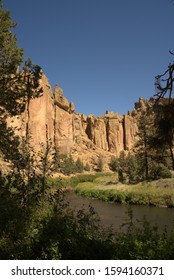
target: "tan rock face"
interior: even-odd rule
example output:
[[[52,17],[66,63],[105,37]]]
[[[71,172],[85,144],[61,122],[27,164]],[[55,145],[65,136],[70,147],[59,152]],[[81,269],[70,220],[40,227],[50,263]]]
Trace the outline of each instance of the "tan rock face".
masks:
[[[26,122],[28,121],[29,125],[29,131],[31,139],[32,142],[35,147],[36,145],[38,149],[41,144],[46,142],[46,129],[48,133],[48,138],[52,140],[53,136],[54,126],[54,121],[53,123],[54,118],[53,103],[53,98],[51,86],[49,84],[48,80],[44,74],[40,83],[43,89],[43,93],[41,97],[34,99],[33,98],[30,102],[29,109],[29,120],[25,119],[25,123]]]
[[[124,145],[124,149],[129,151],[134,145],[137,140],[137,134],[138,130],[137,121],[132,117],[128,115],[125,115],[124,118],[124,138],[125,136]]]
[[[57,85],[56,85],[53,93],[47,77],[43,74],[40,83],[43,89],[43,93],[41,97],[31,100],[29,106],[29,111],[26,110],[22,115],[13,119],[14,121],[13,126],[17,126],[22,129],[18,132],[21,136],[25,136],[26,132],[26,126],[28,125],[31,142],[34,148],[38,150],[42,143],[46,146],[46,134],[47,134],[53,148],[57,148],[61,154],[67,154],[71,153],[78,156],[81,155],[82,159],[85,154],[91,154],[91,159],[99,153],[119,155],[122,150],[131,150],[136,140],[136,135],[138,130],[137,123],[137,118],[140,109],[146,105],[146,103],[142,98],[136,104],[136,108],[132,113],[122,116],[112,112],[107,112],[104,116],[98,117],[91,115],[87,117],[83,114],[79,114],[75,113],[75,107],[73,102],[69,102],[63,94],[63,90]],[[10,119],[8,123],[12,123]]]
[[[104,118],[103,117],[99,117],[97,118],[93,115],[89,115],[89,116],[87,119],[87,125],[86,132],[88,136],[89,139],[98,147],[102,149],[107,151],[108,149],[107,134],[106,127],[106,123]]]
[[[120,151],[124,150],[124,130],[123,121],[123,117],[116,115],[116,116],[109,118],[108,117],[107,130],[107,135],[109,150],[110,152],[115,153],[118,155],[119,155]]]
[[[54,99],[55,105],[56,105],[62,109],[68,112],[69,110],[69,103],[67,99],[63,96],[63,90],[57,85],[56,84],[54,91]]]
[[[55,125],[55,144],[61,154],[70,154],[73,147],[74,137],[73,133],[72,118],[73,118],[72,114],[70,114],[62,109],[58,107],[55,108],[56,112]]]

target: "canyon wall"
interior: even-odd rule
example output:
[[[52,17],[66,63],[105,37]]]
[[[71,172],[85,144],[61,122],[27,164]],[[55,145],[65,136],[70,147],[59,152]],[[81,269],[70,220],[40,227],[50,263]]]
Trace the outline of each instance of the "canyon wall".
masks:
[[[75,112],[75,107],[73,102],[69,102],[63,94],[63,90],[57,85],[56,85],[53,93],[47,77],[43,73],[40,82],[43,92],[41,96],[30,101],[28,112],[26,111],[20,116],[14,118],[8,122],[14,126],[21,128],[18,132],[20,136],[25,136],[27,126],[31,144],[35,149],[39,150],[41,146],[45,145],[48,138],[54,149],[57,148],[60,154],[69,154],[86,159],[86,161],[90,153],[90,158],[93,158],[99,154],[108,155],[118,155],[122,150],[129,151],[132,149],[137,139],[137,132],[138,130],[137,121],[139,113],[145,104],[145,100],[141,99],[135,104],[135,108],[132,112],[122,116],[112,112],[106,112],[104,116],[96,117],[92,114],[87,117],[83,114],[79,114]]]

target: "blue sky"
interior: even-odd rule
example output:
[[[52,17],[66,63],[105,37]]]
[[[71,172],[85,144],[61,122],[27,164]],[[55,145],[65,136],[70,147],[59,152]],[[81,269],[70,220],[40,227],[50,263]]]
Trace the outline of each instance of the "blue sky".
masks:
[[[18,39],[18,45],[24,49],[25,58],[30,57],[34,63],[40,65],[47,76],[53,89],[56,83],[62,88],[66,97],[75,103],[76,112],[88,115],[91,113],[97,116],[104,114],[106,110],[125,114],[128,110],[132,110],[136,101],[141,97],[148,99],[155,93],[154,80],[155,76],[164,72],[169,63],[173,61],[173,57],[169,54],[169,50],[174,51],[174,31],[173,33],[174,6],[171,0],[51,0],[47,1],[43,0],[32,0],[28,1],[20,0],[3,0],[4,8],[10,10],[13,20],[17,23],[17,27],[14,31]]]

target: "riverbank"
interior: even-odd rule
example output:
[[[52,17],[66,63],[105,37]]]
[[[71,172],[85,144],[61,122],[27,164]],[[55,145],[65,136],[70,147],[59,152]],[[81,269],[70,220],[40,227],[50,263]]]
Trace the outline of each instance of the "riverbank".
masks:
[[[122,183],[116,181],[116,177],[114,183],[113,178],[109,182],[109,177],[105,176],[97,178],[92,182],[83,182],[78,184],[75,188],[76,193],[85,196],[98,199],[105,201],[110,201],[125,204],[146,205],[150,205],[164,207],[174,207],[174,178],[166,179],[162,179],[154,181],[148,182],[144,182],[133,185],[122,184]]]
[[[77,194],[95,199],[106,201],[115,202],[124,204],[145,205],[150,205],[164,207],[174,207],[174,178],[165,179],[161,179],[154,181],[146,182],[142,182],[134,185],[128,184],[123,184],[118,181],[118,177],[116,173],[111,174],[107,173],[108,174],[100,173],[94,174],[84,174],[76,176],[64,178],[59,178],[53,179],[55,184],[59,182],[62,187],[73,188]]]

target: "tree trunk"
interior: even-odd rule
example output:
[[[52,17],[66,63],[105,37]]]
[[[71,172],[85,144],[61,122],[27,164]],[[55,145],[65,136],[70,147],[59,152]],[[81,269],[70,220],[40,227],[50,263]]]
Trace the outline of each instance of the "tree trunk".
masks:
[[[172,162],[172,167],[174,171],[174,155],[171,143],[169,146],[171,158]]]

